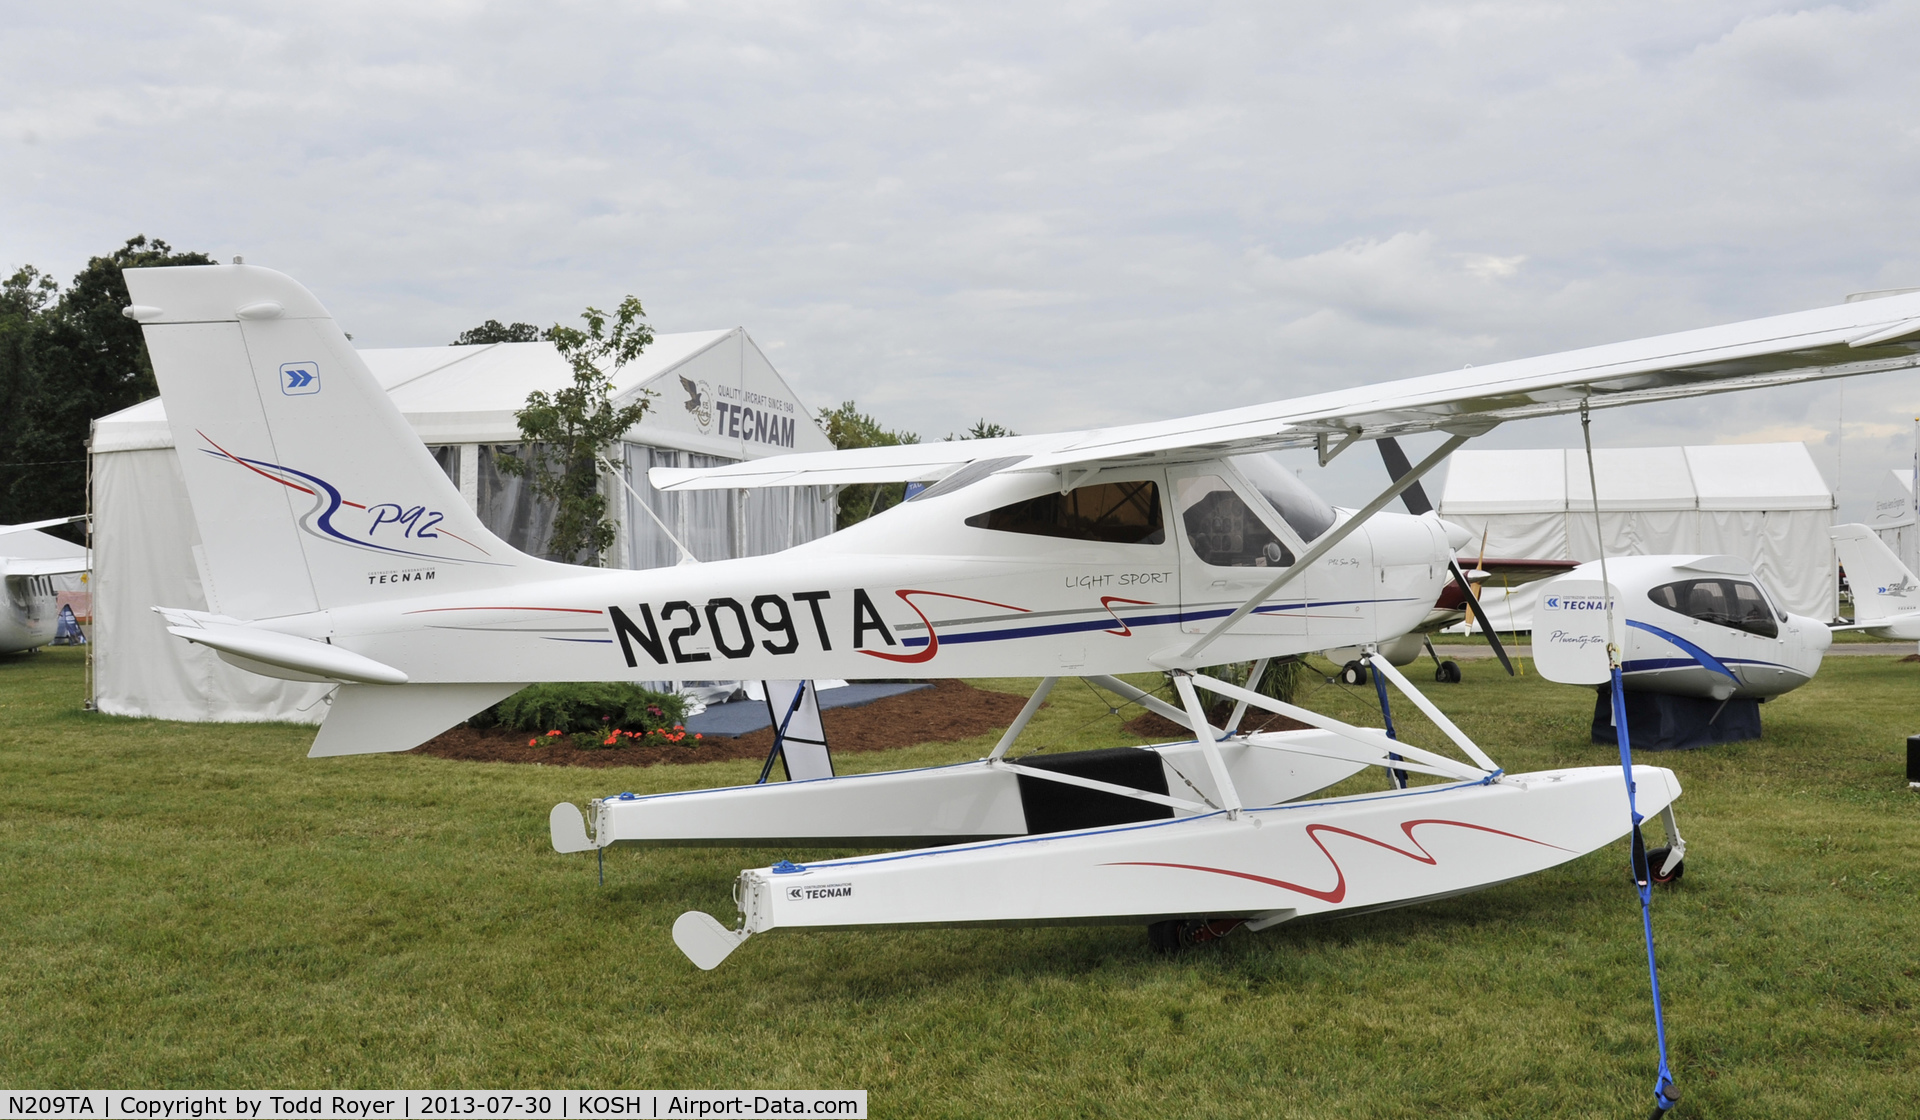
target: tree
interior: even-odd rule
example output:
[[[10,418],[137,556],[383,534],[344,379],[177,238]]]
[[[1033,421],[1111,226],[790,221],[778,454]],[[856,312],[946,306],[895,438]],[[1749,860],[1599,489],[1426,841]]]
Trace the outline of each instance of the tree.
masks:
[[[527,476],[536,496],[554,502],[558,509],[544,553],[597,566],[616,536],[616,525],[606,517],[606,501],[600,487],[602,460],[617,439],[641,420],[650,405],[646,398],[616,409],[611,400],[612,376],[655,339],[639,298],[629,295],[611,315],[612,329],[608,331],[609,313],[589,306],[582,314],[586,330],[555,325],[544,332],[573,368],[574,384],[550,394],[536,389],[516,416],[523,441],[523,457],[500,457],[497,461],[503,473]]]
[[[1011,437],[1019,434],[1008,427],[980,418],[966,432],[958,436],[949,435],[948,440],[970,440]]]
[[[0,286],[0,477],[19,481],[27,471],[43,469],[43,465],[21,460],[16,449],[26,413],[26,403],[36,384],[31,362],[33,336],[49,303],[58,297],[58,284],[32,266],[23,266]],[[14,484],[0,485],[0,524],[40,519],[25,515],[13,516],[14,505],[9,496]]]
[[[8,523],[80,512],[85,503],[86,449],[91,420],[155,396],[158,391],[139,324],[120,314],[130,300],[122,274],[127,267],[215,263],[203,253],[176,253],[166,242],[136,235],[111,254],[92,258],[55,301],[56,284],[30,267],[17,271],[0,292],[2,366],[12,361],[11,369],[0,369],[0,408],[5,409],[5,444],[0,446],[0,462],[8,463],[0,496],[0,522]]]
[[[481,325],[462,332],[450,345],[458,346],[539,341],[544,333],[533,324],[520,322],[504,325],[495,319],[488,319]]]
[[[917,434],[886,429],[875,418],[859,411],[855,402],[848,400],[837,408],[822,410],[818,418],[837,449],[914,444],[921,442]],[[842,529],[866,519],[904,500],[905,483],[849,485],[840,492],[836,528]]]

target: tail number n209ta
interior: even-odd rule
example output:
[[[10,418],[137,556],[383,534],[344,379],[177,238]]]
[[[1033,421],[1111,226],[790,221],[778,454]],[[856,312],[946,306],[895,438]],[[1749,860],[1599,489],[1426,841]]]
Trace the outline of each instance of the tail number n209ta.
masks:
[[[828,619],[833,593],[821,590],[755,596],[747,604],[734,597],[714,597],[701,606],[685,599],[663,603],[656,614],[651,604],[641,603],[632,613],[618,606],[607,607],[627,667],[638,667],[636,648],[658,665],[699,663],[713,660],[713,650],[728,659],[745,659],[761,651],[774,655],[790,655],[800,651],[809,628],[821,652],[833,650]],[[848,615],[852,648],[861,650],[874,635],[888,646],[898,645],[864,588],[852,590]]]

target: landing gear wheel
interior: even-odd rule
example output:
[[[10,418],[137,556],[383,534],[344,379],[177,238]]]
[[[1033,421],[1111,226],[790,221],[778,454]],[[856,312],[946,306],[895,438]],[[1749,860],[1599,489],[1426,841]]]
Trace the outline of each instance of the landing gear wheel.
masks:
[[[1671,884],[1680,880],[1684,873],[1684,859],[1675,865],[1670,873],[1662,874],[1661,870],[1671,852],[1671,847],[1664,846],[1647,851],[1648,872],[1652,881],[1657,884]]]
[[[1435,672],[1435,681],[1441,683],[1460,683],[1462,676],[1459,665],[1454,660],[1448,660],[1440,663]]]
[[[1152,949],[1162,954],[1171,955],[1179,952],[1185,946],[1181,937],[1181,927],[1187,923],[1178,920],[1168,920],[1150,924],[1147,928],[1148,941]]]
[[[1340,682],[1350,686],[1365,685],[1368,681],[1367,667],[1363,662],[1356,660],[1347,663],[1342,668],[1339,675]]]

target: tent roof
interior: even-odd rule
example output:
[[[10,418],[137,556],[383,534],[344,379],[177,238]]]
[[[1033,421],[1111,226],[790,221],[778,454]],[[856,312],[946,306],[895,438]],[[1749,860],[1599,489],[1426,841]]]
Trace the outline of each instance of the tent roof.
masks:
[[[613,383],[616,403],[625,404],[651,392],[649,412],[627,438],[633,442],[735,459],[750,459],[783,452],[831,450],[831,442],[742,328],[659,335],[641,356],[618,370]],[[532,390],[554,391],[572,383],[571,368],[550,342],[362,350],[358,352],[372,374],[428,444],[519,442],[515,413]],[[95,421],[93,443],[94,452],[171,447],[172,439],[161,400],[157,397]],[[740,412],[754,410],[791,423],[792,444],[753,438],[752,418]],[[706,406],[696,409],[694,395],[682,382],[699,388]]]
[[[22,529],[0,533],[0,557],[27,559],[64,559],[84,557],[87,550],[82,546],[38,530]]]
[[[1791,510],[1835,508],[1833,496],[1803,443],[1787,443],[1595,449],[1594,468],[1602,510]],[[1593,499],[1585,456],[1580,449],[1527,449],[1519,450],[1462,450],[1452,456],[1439,509],[1443,516],[1584,511]]]

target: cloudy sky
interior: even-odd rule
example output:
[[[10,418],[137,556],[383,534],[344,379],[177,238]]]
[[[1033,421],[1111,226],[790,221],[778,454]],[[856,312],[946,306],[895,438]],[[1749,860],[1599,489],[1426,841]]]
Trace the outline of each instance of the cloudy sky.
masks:
[[[314,290],[363,346],[434,345],[487,317],[548,323],[636,292],[662,331],[745,325],[811,405],[854,399],[886,421],[936,438],[984,416],[1027,432],[1163,417],[1837,302],[1849,292],[1919,285],[1920,6],[1696,3],[1246,4],[737,3],[401,4],[78,3],[12,6],[0,45],[0,266],[30,263],[64,277],[135,232],[289,272]],[[1605,446],[1804,438],[1855,518],[1888,468],[1911,464],[1920,373],[1827,384],[1601,414],[1595,436]],[[1564,446],[1579,439],[1569,421],[1532,421],[1487,436],[1483,446]],[[1322,488],[1348,502],[1377,481],[1378,463],[1341,461]]]

